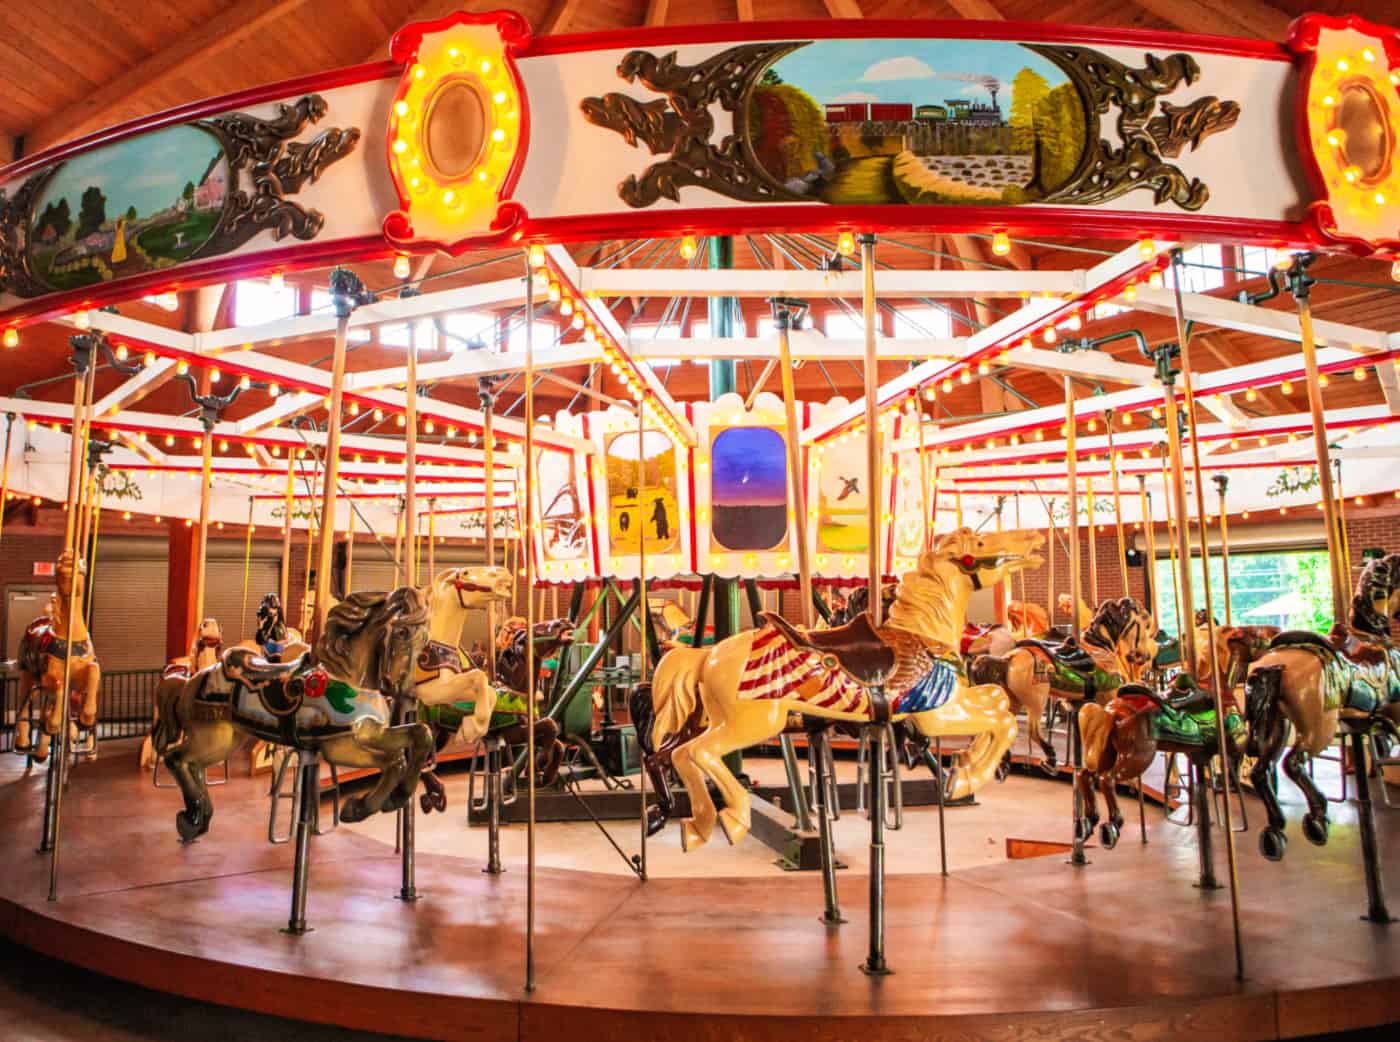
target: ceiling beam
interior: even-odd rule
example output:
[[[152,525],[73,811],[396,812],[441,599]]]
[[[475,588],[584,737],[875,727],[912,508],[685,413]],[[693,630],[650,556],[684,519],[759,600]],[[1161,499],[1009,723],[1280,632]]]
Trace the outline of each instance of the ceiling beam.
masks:
[[[648,0],[644,22],[645,26],[660,26],[666,23],[668,14],[669,0]]]
[[[736,0],[736,12],[737,20],[742,21],[754,21],[754,11],[753,0]]]
[[[841,19],[859,19],[864,17],[863,13],[857,0],[824,0],[825,6],[830,17]]]
[[[1155,369],[1151,366],[1122,362],[1098,351],[1063,353],[1018,345],[1007,353],[1007,364],[1020,368],[1048,373],[1143,386],[1149,386],[1156,382]]]
[[[556,0],[541,25],[540,34],[545,35],[560,34],[568,32],[580,5],[580,0]]]
[[[170,45],[129,66],[125,71],[103,82],[99,89],[32,127],[25,136],[27,150],[33,152],[104,127],[115,121],[113,117],[143,95],[179,78],[196,63],[207,62],[269,25],[296,12],[308,0],[240,0],[227,4],[223,10],[177,37]]]
[[[712,359],[769,360],[779,357],[779,348],[774,338],[725,338],[670,340],[642,337],[628,340],[628,351],[634,359],[651,361],[656,359],[694,361],[707,361]],[[923,361],[933,358],[952,360],[964,357],[964,338],[881,338],[877,342],[877,357],[883,361]],[[828,338],[812,330],[797,330],[790,335],[791,358],[800,361],[812,360],[823,361],[859,360],[864,357],[864,340],[853,338]]]
[[[990,0],[947,0],[948,3],[961,18],[969,19],[994,21],[1004,20],[1004,16]]]
[[[1225,4],[1214,4],[1201,0],[1133,0],[1134,4],[1174,27],[1187,32],[1205,34],[1221,34],[1236,26],[1261,38],[1280,41],[1286,37],[1291,16],[1261,0],[1232,0]]]
[[[767,298],[773,296],[795,296],[805,298],[859,298],[862,294],[862,273],[858,270],[829,272],[812,269],[765,270],[761,269],[581,268],[581,289],[605,296]],[[880,269],[875,276],[876,296],[887,300],[922,297],[953,298],[1017,297],[1045,292],[1060,296],[1082,294],[1086,283],[1084,270],[1038,271],[1002,269],[990,270],[910,270]]]

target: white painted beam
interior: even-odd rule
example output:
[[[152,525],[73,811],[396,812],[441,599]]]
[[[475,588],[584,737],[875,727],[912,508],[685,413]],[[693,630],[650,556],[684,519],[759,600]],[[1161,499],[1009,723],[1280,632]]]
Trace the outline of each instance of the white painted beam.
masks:
[[[1147,365],[1123,362],[1099,351],[1064,353],[1017,345],[1008,352],[1007,363],[1017,368],[1148,387],[1156,381],[1155,369]]]
[[[603,297],[714,297],[765,298],[777,295],[811,299],[844,297],[858,300],[862,295],[862,276],[859,270],[828,272],[810,269],[720,270],[660,268],[581,268],[581,291],[591,290]],[[1077,296],[1085,290],[1084,270],[1053,271],[987,270],[944,270],[880,270],[876,272],[876,296],[883,299],[1016,297],[1046,292],[1060,296]]]

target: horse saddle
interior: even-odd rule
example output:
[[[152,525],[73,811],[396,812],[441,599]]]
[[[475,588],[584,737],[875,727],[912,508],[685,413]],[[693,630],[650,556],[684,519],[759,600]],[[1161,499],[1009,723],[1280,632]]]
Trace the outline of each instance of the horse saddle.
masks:
[[[1058,665],[1079,674],[1091,674],[1095,666],[1094,659],[1071,637],[1060,643],[1056,643],[1034,638],[1023,639],[1017,642],[1016,646],[1040,651],[1048,659]]]
[[[1340,657],[1354,665],[1364,667],[1376,667],[1386,663],[1386,650],[1383,645],[1362,640],[1339,624],[1326,636],[1309,631],[1301,630],[1283,631],[1276,636],[1267,644],[1270,649],[1284,647],[1308,646]]]
[[[795,647],[817,653],[829,668],[840,668],[856,681],[868,687],[881,685],[896,665],[896,653],[873,627],[868,613],[862,613],[847,624],[828,630],[802,631],[773,612],[761,612],[762,619],[777,629]]]
[[[303,700],[301,684],[292,682],[296,674],[309,668],[311,657],[309,652],[290,662],[270,662],[257,656],[253,649],[234,647],[225,652],[220,666],[224,676],[256,692],[268,712],[278,717],[288,716],[299,708]]]
[[[463,671],[461,652],[454,646],[443,641],[430,640],[417,658],[417,667],[427,673],[434,673],[446,670],[453,673],[458,673]]]

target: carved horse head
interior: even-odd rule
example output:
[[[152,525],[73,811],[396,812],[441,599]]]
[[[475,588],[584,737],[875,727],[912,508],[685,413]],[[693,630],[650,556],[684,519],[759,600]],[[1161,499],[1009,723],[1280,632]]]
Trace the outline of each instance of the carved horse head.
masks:
[[[514,575],[503,567],[465,566],[441,571],[429,584],[427,596],[433,612],[456,610],[484,609],[491,603],[501,603],[510,600],[514,587]]]
[[[1140,682],[1157,655],[1158,646],[1153,636],[1156,627],[1152,614],[1131,598],[1126,597],[1103,602],[1084,632],[1084,641],[1111,650],[1119,660],[1124,678],[1130,682]]]
[[[1400,620],[1400,553],[1392,553],[1368,563],[1359,577],[1352,605],[1351,624],[1356,629],[1376,637],[1387,638],[1390,632],[1390,622],[1392,618]]]

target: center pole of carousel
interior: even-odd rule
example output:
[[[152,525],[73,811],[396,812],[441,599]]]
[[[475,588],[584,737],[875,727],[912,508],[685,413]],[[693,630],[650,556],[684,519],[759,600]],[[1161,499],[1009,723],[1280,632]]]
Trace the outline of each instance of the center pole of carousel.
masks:
[[[867,513],[868,609],[873,625],[879,627],[883,615],[880,522],[882,451],[878,411],[877,324],[874,263],[875,235],[866,232],[859,236],[861,259],[864,338],[864,418],[867,454]],[[868,775],[871,832],[870,836],[868,914],[869,918],[868,953],[860,969],[870,977],[892,974],[885,957],[885,856],[884,843],[885,793],[881,767],[885,763],[890,717],[882,678],[869,688],[872,713],[869,730],[871,757]]]
[[[740,625],[740,592],[738,578],[713,577],[712,598],[715,644],[739,631]],[[734,336],[736,312],[739,308],[738,298],[713,296],[708,299],[708,320],[711,337],[723,339]],[[709,362],[709,397],[713,402],[725,393],[737,393],[736,362],[731,359],[716,359]],[[734,267],[733,239],[729,236],[711,236],[707,244],[707,264],[711,270],[728,270]],[[737,750],[724,756],[724,761],[736,778],[742,774],[742,750]],[[697,640],[703,642],[702,632],[697,635]]]

